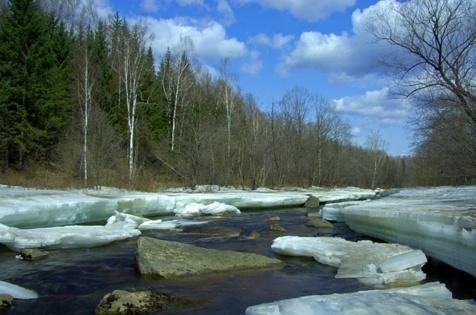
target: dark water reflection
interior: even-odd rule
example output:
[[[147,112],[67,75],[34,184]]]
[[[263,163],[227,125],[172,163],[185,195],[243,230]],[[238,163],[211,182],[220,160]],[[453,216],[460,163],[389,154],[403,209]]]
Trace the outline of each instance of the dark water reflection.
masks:
[[[96,305],[105,294],[116,289],[131,290],[152,289],[193,300],[198,302],[192,306],[163,314],[243,314],[247,306],[288,298],[308,295],[352,292],[370,288],[354,280],[334,278],[336,269],[318,264],[311,259],[288,257],[279,257],[286,262],[284,268],[240,272],[229,274],[222,274],[177,280],[151,279],[140,277],[136,269],[135,254],[135,239],[99,248],[51,252],[48,258],[34,262],[15,261],[13,253],[3,250],[0,254],[0,279],[36,290],[40,296],[39,300],[27,301],[16,300],[13,306],[4,314],[92,314]],[[332,229],[317,229],[304,226],[306,209],[293,209],[289,210],[268,211],[245,213],[240,216],[221,219],[212,219],[206,228],[189,228],[182,232],[147,232],[143,235],[164,239],[183,242],[209,248],[236,250],[258,253],[269,256],[275,256],[269,248],[274,238],[285,234],[268,231],[268,219],[272,216],[278,215],[282,218],[280,224],[288,230],[286,234],[307,236],[326,235],[339,236],[351,240],[362,239],[343,224],[338,224]],[[241,229],[241,235],[237,237],[222,237],[233,230]],[[247,237],[253,230],[261,234],[260,239],[251,239]],[[469,288],[461,290],[466,294],[474,289]],[[218,233],[217,228],[224,228],[224,233]]]

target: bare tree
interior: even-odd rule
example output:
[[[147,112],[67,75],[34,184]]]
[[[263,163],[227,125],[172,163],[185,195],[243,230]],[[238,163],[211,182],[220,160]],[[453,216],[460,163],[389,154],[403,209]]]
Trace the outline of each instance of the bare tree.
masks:
[[[221,61],[220,70],[220,77],[221,85],[222,101],[226,111],[227,133],[227,153],[229,157],[231,153],[231,143],[232,139],[231,131],[231,127],[233,111],[235,106],[235,100],[234,98],[235,94],[232,85],[235,79],[234,75],[231,74],[229,68],[229,59],[225,59]]]
[[[377,13],[369,24],[368,29],[375,37],[397,47],[407,53],[407,57],[403,58],[393,63],[402,73],[400,83],[407,96],[416,94],[421,95],[425,92],[435,93],[451,102],[465,114],[476,125],[475,63],[476,59],[476,2],[469,0],[415,0],[404,2],[397,2],[387,11]]]
[[[145,48],[146,34],[146,29],[144,26],[137,24],[130,29],[124,22],[117,39],[119,51],[116,51],[118,64],[115,67],[120,79],[119,85],[123,87],[123,92],[125,96],[125,103],[127,111],[128,145],[127,156],[129,175],[130,180],[134,177],[135,163],[136,156],[135,147],[135,139],[137,119],[137,111],[139,92],[141,81],[144,61],[146,54]]]
[[[365,148],[371,152],[372,158],[372,172],[371,187],[372,189],[376,188],[378,176],[382,163],[386,156],[385,151],[386,145],[384,141],[381,137],[379,133],[373,130],[368,136],[365,143]]]

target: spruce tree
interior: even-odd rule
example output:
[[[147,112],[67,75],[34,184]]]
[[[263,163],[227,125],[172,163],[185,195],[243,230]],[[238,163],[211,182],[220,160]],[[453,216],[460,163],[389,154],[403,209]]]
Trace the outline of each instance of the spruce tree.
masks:
[[[21,168],[28,159],[39,159],[45,157],[53,145],[57,142],[59,133],[66,122],[66,76],[68,53],[69,48],[67,34],[52,16],[42,11],[36,2],[32,0],[11,0],[6,13],[0,20],[0,78],[2,82],[0,86],[0,112],[5,115],[0,123],[3,149],[6,164],[16,163]]]

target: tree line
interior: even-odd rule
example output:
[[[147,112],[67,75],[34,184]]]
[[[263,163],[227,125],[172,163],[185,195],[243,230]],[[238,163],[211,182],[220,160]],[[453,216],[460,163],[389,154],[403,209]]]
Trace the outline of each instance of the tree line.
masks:
[[[143,187],[145,182],[193,186],[199,184],[237,185],[255,188],[261,186],[333,186],[352,185],[366,187],[383,187],[440,183],[438,164],[432,163],[432,170],[425,164],[435,143],[431,138],[447,141],[432,131],[430,137],[424,137],[415,157],[393,157],[385,152],[385,145],[377,134],[370,135],[363,147],[353,144],[349,125],[324,98],[299,87],[289,90],[266,112],[261,109],[252,95],[241,92],[227,59],[221,61],[217,74],[212,74],[191,55],[191,43],[185,37],[177,47],[169,47],[160,60],[154,60],[154,53],[148,45],[151,36],[143,24],[131,24],[118,14],[104,20],[98,19],[89,1],[9,0],[0,4],[0,170],[4,175],[34,168],[45,168],[60,174],[72,184],[90,186],[110,185]],[[423,120],[449,138],[447,122],[435,118]],[[462,133],[455,128],[450,128],[459,137]],[[447,170],[447,164],[440,167]]]

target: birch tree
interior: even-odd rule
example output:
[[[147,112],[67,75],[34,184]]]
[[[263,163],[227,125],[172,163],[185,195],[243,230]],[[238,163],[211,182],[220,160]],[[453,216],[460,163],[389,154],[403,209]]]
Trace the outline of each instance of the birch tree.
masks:
[[[146,53],[145,48],[146,30],[143,26],[135,25],[130,29],[124,22],[119,39],[119,46],[120,50],[117,52],[119,56],[118,60],[119,62],[116,69],[120,78],[120,84],[123,89],[126,109],[127,121],[128,144],[127,153],[128,170],[129,180],[133,180],[135,169],[136,151],[135,142],[137,119],[137,111],[139,91],[143,68],[144,60]]]
[[[229,158],[231,151],[231,145],[232,139],[231,128],[233,112],[235,105],[234,92],[232,86],[234,80],[234,76],[230,73],[229,66],[229,59],[223,59],[220,68],[221,96],[221,102],[225,108],[226,114],[227,136],[227,154]]]

